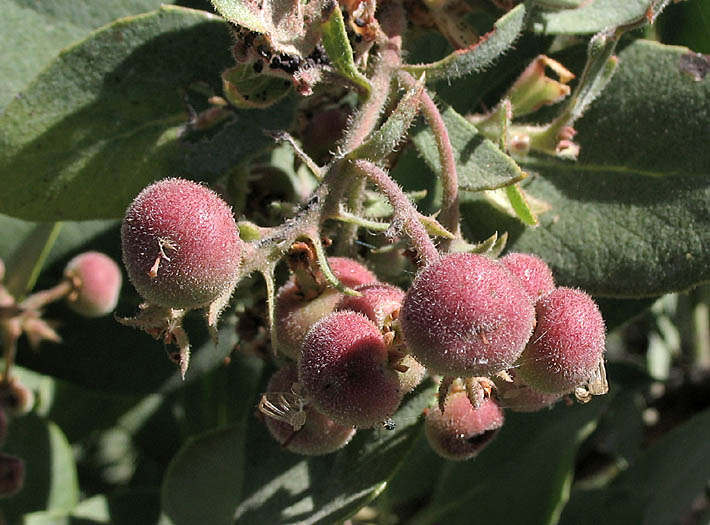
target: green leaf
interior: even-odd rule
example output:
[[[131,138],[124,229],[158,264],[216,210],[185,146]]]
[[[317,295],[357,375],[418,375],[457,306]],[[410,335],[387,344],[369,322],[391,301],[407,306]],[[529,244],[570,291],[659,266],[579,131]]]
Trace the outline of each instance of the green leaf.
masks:
[[[424,86],[418,82],[404,95],[382,126],[374,132],[368,140],[349,153],[347,159],[367,159],[373,162],[379,161],[394,151],[397,146],[404,138],[407,132],[418,113]]]
[[[201,523],[208,515],[210,523],[216,525],[233,523],[234,509],[240,500],[245,476],[245,425],[241,423],[207,433],[189,441],[172,461],[165,475],[162,490],[162,509],[175,525]]]
[[[460,190],[478,191],[503,187],[522,180],[525,175],[511,158],[502,152],[495,144],[478,133],[474,125],[469,122],[450,107],[447,106],[442,112],[442,116],[446,125],[455,157]],[[436,174],[441,174],[441,167],[438,150],[434,136],[428,127],[422,127],[412,135],[414,144],[426,162]]]
[[[354,62],[353,52],[350,43],[345,27],[343,17],[339,5],[335,3],[332,10],[326,19],[322,23],[322,42],[327,54],[336,70],[341,74],[363,89],[368,97],[372,88],[369,81],[357,68]]]
[[[595,0],[575,9],[553,10],[537,9],[533,10],[527,26],[537,33],[554,34],[583,34],[596,33],[605,29],[625,25],[643,18],[647,10],[653,2],[652,0]]]
[[[283,79],[255,72],[252,64],[244,64],[228,69],[222,73],[223,88],[226,98],[237,107],[249,109],[256,108],[262,109],[271,106],[285,96],[291,89],[291,82]]]
[[[383,490],[407,452],[413,445],[419,433],[421,412],[434,401],[434,387],[428,382],[407,399],[393,418],[396,424],[396,430],[380,428],[358,432],[352,442],[336,454],[306,459],[281,449],[260,425],[249,430],[248,451],[246,469],[249,473],[244,492],[246,497],[236,509],[234,516],[236,523],[329,524],[346,519],[372,500]]]
[[[44,0],[40,3],[29,0],[0,0],[0,40],[4,52],[0,56],[0,109],[10,102],[13,95],[19,91],[64,47],[86,36],[93,30],[115,19],[156,9],[161,5],[161,0],[125,0],[118,2],[84,3],[73,0]]]
[[[13,420],[9,428],[9,435],[3,451],[23,459],[25,463],[25,483],[22,491],[11,498],[3,500],[2,510],[9,524],[15,523],[23,514],[39,510],[69,511],[78,503],[79,494],[76,468],[72,450],[64,435],[57,425],[32,413],[26,416]]]
[[[670,431],[657,441],[611,483],[607,489],[575,492],[563,514],[561,524],[622,523],[642,523],[650,525],[658,525],[676,522],[678,518],[689,512],[693,501],[702,493],[707,483],[710,466],[710,455],[707,450],[710,437],[710,410],[706,410]]]
[[[196,82],[211,82],[216,92],[220,72],[229,61],[229,36],[225,22],[208,13],[175,7],[164,7],[158,11],[118,21],[97,31],[85,40],[66,50],[17,98],[10,103],[0,118],[0,175],[5,182],[0,203],[0,211],[19,217],[34,220],[80,219],[121,216],[127,204],[150,181],[165,176],[186,175],[185,166],[205,157],[205,148],[216,148],[216,144],[199,142],[192,148],[184,135],[188,118],[184,97],[185,91]],[[253,148],[248,151],[251,155],[272,142],[263,134],[264,120],[239,113],[231,124]],[[289,112],[271,116],[269,126],[276,126],[289,118]],[[217,150],[214,157],[233,159],[235,153]],[[245,151],[235,146],[236,151],[244,157]]]
[[[710,241],[710,219],[708,215],[710,151],[707,147],[707,123],[710,118],[710,77],[699,83],[678,69],[679,59],[687,50],[638,40],[619,52],[619,68],[606,90],[578,122],[576,140],[582,147],[576,164],[549,157],[530,157],[520,162],[533,175],[522,185],[527,195],[545,201],[552,209],[540,216],[540,226],[534,230],[525,230],[474,196],[464,194],[462,198],[464,229],[472,239],[484,239],[496,231],[507,230],[510,235],[509,247],[516,251],[536,253],[549,263],[559,284],[581,287],[594,295],[616,297],[648,297],[686,289],[710,278],[710,255],[705,248]]]
[[[434,82],[445,79],[454,79],[468,74],[472,72],[479,72],[489,66],[505,52],[517,39],[525,24],[526,8],[522,3],[507,13],[496,22],[493,30],[487,34],[477,43],[469,48],[458,50],[438,61],[430,64],[407,65],[403,68],[416,76],[426,73],[427,82]]]
[[[246,28],[259,33],[266,33],[267,27],[258,12],[252,7],[248,7],[245,2],[238,0],[210,0],[215,8],[223,17],[236,25]]]
[[[44,263],[61,229],[61,223],[41,223],[36,225],[24,239],[22,243],[13,253],[6,265],[6,272],[4,280],[4,284],[10,294],[20,301],[33,288]]]
[[[539,222],[538,218],[528,203],[524,193],[518,183],[505,187],[506,194],[514,211],[519,219],[525,224],[529,226],[537,226]]]
[[[475,459],[464,462],[450,463],[440,480],[431,502],[413,521],[416,525],[435,523],[468,523],[475,508],[476,523],[554,523],[567,499],[574,471],[575,457],[579,445],[593,430],[604,404],[602,400],[596,399],[587,405],[565,406],[561,403],[551,410],[531,414],[507,413],[505,423],[496,439]]]

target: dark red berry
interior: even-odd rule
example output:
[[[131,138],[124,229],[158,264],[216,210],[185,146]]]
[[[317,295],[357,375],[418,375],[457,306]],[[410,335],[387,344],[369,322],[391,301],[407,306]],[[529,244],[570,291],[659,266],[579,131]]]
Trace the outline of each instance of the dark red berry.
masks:
[[[425,434],[430,445],[435,452],[446,459],[461,460],[469,459],[475,456],[494,438],[504,421],[503,411],[493,399],[487,398],[478,409],[474,409],[465,392],[454,392],[449,394],[445,403],[445,410],[443,415],[438,406],[428,409],[425,421]]]
[[[408,348],[417,359],[432,372],[448,376],[491,376],[510,367],[522,352],[534,326],[534,309],[532,301],[518,280],[501,264],[481,255],[460,253],[447,256],[423,269],[417,276],[407,293],[400,315],[400,320]]]

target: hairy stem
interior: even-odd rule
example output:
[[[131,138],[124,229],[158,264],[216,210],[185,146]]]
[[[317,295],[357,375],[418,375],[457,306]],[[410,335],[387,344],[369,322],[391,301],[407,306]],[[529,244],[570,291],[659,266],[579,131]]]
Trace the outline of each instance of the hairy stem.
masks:
[[[394,209],[394,213],[388,237],[394,238],[400,229],[409,237],[419,257],[419,266],[423,267],[439,260],[440,256],[434,244],[420,221],[418,212],[407,198],[400,187],[392,180],[386,172],[371,162],[364,160],[355,160],[352,165],[357,172],[378,187],[386,196]]]
[[[428,122],[436,141],[441,165],[441,177],[443,193],[441,211],[438,217],[440,223],[456,237],[460,237],[459,210],[458,185],[458,178],[455,160],[448,133],[442,117],[435,103],[425,90],[422,94],[420,108]],[[411,89],[416,83],[416,79],[409,73],[401,71],[398,76],[405,86]],[[449,241],[444,240],[443,248],[447,247]]]

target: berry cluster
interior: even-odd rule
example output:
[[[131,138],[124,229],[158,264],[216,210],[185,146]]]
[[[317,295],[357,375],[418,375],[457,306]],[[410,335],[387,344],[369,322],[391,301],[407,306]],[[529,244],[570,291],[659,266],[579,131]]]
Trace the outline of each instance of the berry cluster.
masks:
[[[347,444],[356,430],[383,424],[388,428],[403,398],[429,374],[439,381],[438,405],[427,410],[425,429],[432,448],[447,459],[465,459],[475,456],[495,435],[504,422],[503,409],[534,412],[572,393],[583,401],[606,390],[603,360],[605,325],[595,302],[583,291],[556,286],[550,269],[539,257],[514,252],[498,260],[478,253],[438,253],[421,240],[422,265],[407,291],[381,281],[364,265],[347,257],[326,257],[319,239],[303,236],[290,239],[287,249],[270,258],[286,257],[292,277],[274,294],[271,325],[272,345],[285,364],[274,374],[258,406],[270,432],[287,450],[310,455],[329,453]],[[180,322],[186,310],[205,309],[210,325],[227,302],[241,276],[265,265],[258,252],[266,243],[243,242],[229,207],[215,193],[200,184],[178,179],[164,179],[144,189],[129,207],[122,228],[123,254],[130,280],[147,301],[137,318],[122,320],[181,348],[176,360],[186,371],[189,344]],[[412,239],[419,239],[416,225],[412,225]],[[284,246],[283,231],[274,246]],[[270,273],[261,271],[269,283]]]

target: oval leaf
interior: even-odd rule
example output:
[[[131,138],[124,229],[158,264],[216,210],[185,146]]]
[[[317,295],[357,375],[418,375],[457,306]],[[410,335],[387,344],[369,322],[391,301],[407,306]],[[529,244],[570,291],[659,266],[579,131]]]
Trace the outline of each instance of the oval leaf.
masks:
[[[576,9],[553,10],[537,9],[532,12],[528,25],[534,32],[549,34],[583,34],[595,33],[611,27],[618,27],[638,20],[644,17],[649,7],[653,4],[653,0],[593,0]]]

